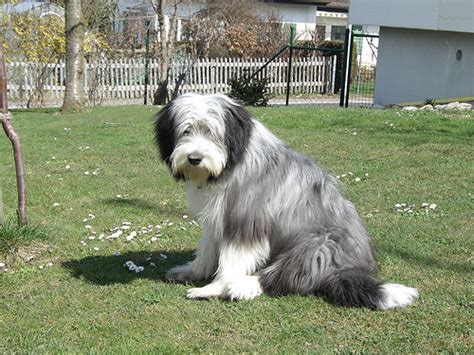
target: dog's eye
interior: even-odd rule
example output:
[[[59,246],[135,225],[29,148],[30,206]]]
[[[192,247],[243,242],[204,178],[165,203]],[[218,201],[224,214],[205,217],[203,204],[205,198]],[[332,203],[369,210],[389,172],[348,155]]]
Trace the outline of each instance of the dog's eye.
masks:
[[[188,136],[192,133],[190,129],[186,129],[183,133],[183,136]]]

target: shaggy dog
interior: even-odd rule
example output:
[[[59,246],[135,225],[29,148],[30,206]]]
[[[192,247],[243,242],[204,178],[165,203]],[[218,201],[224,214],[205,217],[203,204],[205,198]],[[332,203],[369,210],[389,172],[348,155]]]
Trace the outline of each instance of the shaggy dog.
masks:
[[[247,300],[255,298],[264,292],[270,295],[307,294],[319,295],[338,305],[384,309],[409,305],[418,297],[417,290],[401,285],[381,282],[377,277],[377,265],[369,235],[353,204],[344,198],[336,187],[335,180],[310,159],[292,150],[249,114],[242,106],[223,95],[210,95],[184,94],[168,104],[158,113],[155,123],[155,133],[161,156],[177,180],[184,180],[190,209],[203,228],[194,261],[170,270],[166,276],[169,281],[184,282],[213,278],[212,282],[203,287],[188,289],[187,297],[193,299],[219,297],[234,300]]]

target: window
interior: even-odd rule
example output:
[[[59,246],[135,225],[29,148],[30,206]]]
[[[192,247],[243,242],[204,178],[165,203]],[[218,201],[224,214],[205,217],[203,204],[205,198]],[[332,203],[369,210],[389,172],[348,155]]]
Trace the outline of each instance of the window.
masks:
[[[346,27],[344,26],[332,26],[331,31],[331,40],[339,40],[344,41],[345,35],[345,31]]]
[[[316,39],[317,41],[321,41],[325,40],[326,36],[326,26],[317,25],[316,28]]]

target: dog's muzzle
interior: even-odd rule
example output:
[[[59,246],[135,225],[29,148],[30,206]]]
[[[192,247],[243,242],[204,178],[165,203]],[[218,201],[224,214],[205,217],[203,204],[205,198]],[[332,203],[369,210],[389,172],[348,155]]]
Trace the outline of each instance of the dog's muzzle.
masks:
[[[203,155],[195,152],[188,155],[187,159],[190,165],[196,166],[200,164],[201,163],[203,159]]]

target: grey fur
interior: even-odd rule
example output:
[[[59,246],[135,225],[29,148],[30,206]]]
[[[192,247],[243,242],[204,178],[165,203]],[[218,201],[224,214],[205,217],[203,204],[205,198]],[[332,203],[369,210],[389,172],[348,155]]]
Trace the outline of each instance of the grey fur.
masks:
[[[302,294],[324,293],[320,287],[338,270],[356,269],[372,278],[377,272],[377,265],[368,233],[353,204],[344,198],[337,189],[335,180],[310,159],[294,151],[282,142],[274,141],[267,145],[264,141],[259,147],[260,169],[249,174],[253,163],[248,160],[237,169],[227,184],[227,209],[224,216],[224,238],[228,238],[230,243],[251,244],[268,237],[271,245],[271,258],[266,266],[260,272],[262,285],[265,291],[274,295],[295,293]],[[375,304],[362,304],[374,308]]]
[[[226,260],[222,260],[221,248],[234,248],[236,253],[245,250],[258,256],[255,262],[250,262],[245,273],[249,275],[258,275],[262,289],[272,295],[282,295],[291,293],[323,295],[335,303],[350,306],[363,306],[373,308],[391,308],[384,304],[386,297],[382,284],[377,278],[377,264],[373,251],[371,239],[353,204],[344,198],[338,189],[336,180],[319,167],[315,162],[290,148],[271,133],[259,122],[251,118],[245,110],[234,102],[220,95],[208,96],[184,95],[171,105],[171,112],[179,110],[172,107],[186,107],[187,112],[184,116],[188,118],[193,109],[197,112],[205,111],[199,104],[201,99],[211,103],[212,111],[205,112],[200,120],[206,122],[206,115],[215,115],[226,125],[225,136],[219,140],[238,146],[226,146],[227,152],[238,152],[239,159],[230,167],[228,159],[225,171],[214,181],[208,181],[208,185],[196,187],[192,182],[187,185],[191,206],[203,226],[204,239],[198,248],[196,260],[186,266],[173,269],[168,275],[171,280],[186,281],[205,277],[214,272],[218,274],[209,288],[218,295],[232,294],[228,272],[221,271],[226,265]],[[242,125],[251,134],[244,144],[230,138]],[[192,298],[215,295],[204,287],[198,290]],[[394,306],[410,304],[416,293],[415,289],[406,300],[401,301]],[[232,117],[233,112],[238,123],[228,124]],[[205,253],[209,248],[217,252]],[[269,244],[269,252],[264,248]],[[184,121],[180,115],[177,120]],[[243,297],[229,295],[238,299]],[[197,195],[200,204],[195,201]]]

